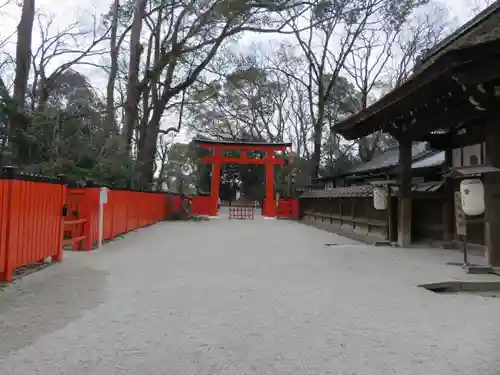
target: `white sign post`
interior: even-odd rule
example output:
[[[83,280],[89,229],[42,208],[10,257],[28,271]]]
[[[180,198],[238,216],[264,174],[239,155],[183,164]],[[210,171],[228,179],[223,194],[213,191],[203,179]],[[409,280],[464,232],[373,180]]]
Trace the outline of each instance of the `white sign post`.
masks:
[[[109,189],[105,187],[100,188],[99,220],[98,241],[98,249],[101,248],[103,241],[104,219],[104,205],[107,204],[108,198],[108,193]]]

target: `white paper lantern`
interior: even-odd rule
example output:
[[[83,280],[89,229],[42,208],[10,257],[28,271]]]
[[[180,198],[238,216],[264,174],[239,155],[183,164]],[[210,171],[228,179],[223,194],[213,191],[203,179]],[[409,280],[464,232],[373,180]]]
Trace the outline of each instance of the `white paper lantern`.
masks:
[[[387,189],[386,189],[382,187],[374,187],[373,190],[373,200],[374,208],[377,210],[383,210],[387,209],[387,205],[388,195]]]
[[[484,185],[480,179],[469,179],[465,180],[462,180],[460,184],[461,202],[463,211],[467,215],[474,216],[483,214],[485,210],[484,193]]]

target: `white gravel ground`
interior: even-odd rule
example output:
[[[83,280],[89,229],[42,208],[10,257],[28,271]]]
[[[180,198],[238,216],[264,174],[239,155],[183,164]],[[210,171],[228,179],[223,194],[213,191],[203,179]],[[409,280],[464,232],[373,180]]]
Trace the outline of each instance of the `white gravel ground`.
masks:
[[[153,375],[171,374],[194,375],[292,374],[297,375],[328,374],[364,375],[393,374],[432,375],[465,374],[500,375],[500,299],[461,295],[438,295],[415,286],[423,282],[448,280],[462,275],[460,268],[445,265],[446,261],[459,259],[459,254],[439,250],[374,248],[319,230],[292,222],[271,220],[221,221],[161,223],[128,235],[93,253],[65,253],[64,262],[23,278],[0,294],[0,375],[114,374]],[[338,243],[333,247],[325,247],[324,243]]]

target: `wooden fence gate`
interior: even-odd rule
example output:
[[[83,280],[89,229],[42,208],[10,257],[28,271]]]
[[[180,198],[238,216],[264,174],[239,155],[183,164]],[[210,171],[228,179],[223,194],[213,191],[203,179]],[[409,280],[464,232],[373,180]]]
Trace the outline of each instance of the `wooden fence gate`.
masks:
[[[253,220],[254,218],[254,213],[255,209],[253,205],[251,206],[235,206],[233,205],[229,207],[229,219],[237,219],[242,220],[249,219]]]
[[[63,221],[64,229],[64,233],[63,246],[71,245],[72,249],[77,250],[92,250],[92,245],[87,244],[90,231],[89,230],[89,213],[86,194],[86,190],[82,188],[80,189],[67,189],[66,202],[63,213],[64,217]]]

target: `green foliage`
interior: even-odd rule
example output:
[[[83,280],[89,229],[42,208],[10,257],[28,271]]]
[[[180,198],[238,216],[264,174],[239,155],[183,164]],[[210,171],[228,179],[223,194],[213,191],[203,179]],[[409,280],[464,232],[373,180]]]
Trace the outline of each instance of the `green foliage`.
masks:
[[[209,175],[210,171],[205,164],[201,163],[200,158],[206,155],[206,150],[202,150],[197,147],[194,142],[186,143],[181,143],[177,142],[170,145],[168,148],[164,166],[163,166],[160,178],[161,182],[166,183],[168,190],[172,192],[188,194],[195,194],[198,189],[204,192],[208,192],[210,188],[210,180]],[[200,181],[203,181],[203,186],[199,189]]]
[[[430,0],[384,0],[380,1],[366,0],[319,0],[314,6],[313,12],[314,16],[317,20],[322,20],[327,23],[331,20],[341,21],[348,25],[356,24],[362,21],[366,14],[375,13],[378,9],[382,9],[381,17],[387,28],[398,31],[414,10],[419,7],[428,3]]]
[[[401,28],[408,19],[414,10],[420,7],[429,3],[429,0],[386,0],[384,6],[384,10],[383,14],[386,22],[386,27],[399,32]]]
[[[325,109],[326,111],[326,119],[329,126],[331,126],[338,121],[342,119],[350,116],[358,112],[361,108],[360,102],[359,98],[360,94],[353,84],[349,82],[344,76],[337,76],[333,85],[332,90],[330,91],[326,101]],[[325,83],[325,87],[329,85],[332,78],[331,75],[325,75],[324,77]]]
[[[8,149],[2,155],[4,164],[18,164],[11,157],[13,148],[22,147],[28,150],[28,159],[20,166],[24,171],[51,176],[63,174],[72,179],[93,179],[99,182],[124,186],[130,184],[137,168],[134,161],[128,154],[122,138],[114,132],[107,129],[103,110],[104,105],[97,96],[84,75],[70,70],[59,76],[53,84],[47,102],[38,106],[29,119],[27,129],[22,132],[22,138],[12,138]]]
[[[126,150],[125,143],[122,137],[118,135],[110,135],[107,139],[98,158],[89,173],[95,180],[106,183],[121,186],[126,186],[131,183],[129,182],[134,180],[134,176],[138,174],[139,169],[137,163],[131,158]]]
[[[280,83],[270,78],[265,71],[254,66],[237,68],[223,78],[193,88],[191,99],[193,103],[188,110],[189,124],[192,129],[213,138],[220,139],[244,139],[264,141],[279,141],[279,135],[273,133],[272,124],[275,120],[275,116],[277,109],[276,97],[279,97]]]
[[[354,12],[355,10],[362,9],[366,6],[366,1],[354,0],[322,0],[317,2],[314,6],[313,13],[317,20],[338,19],[343,20],[350,19],[352,20],[351,12]]]

